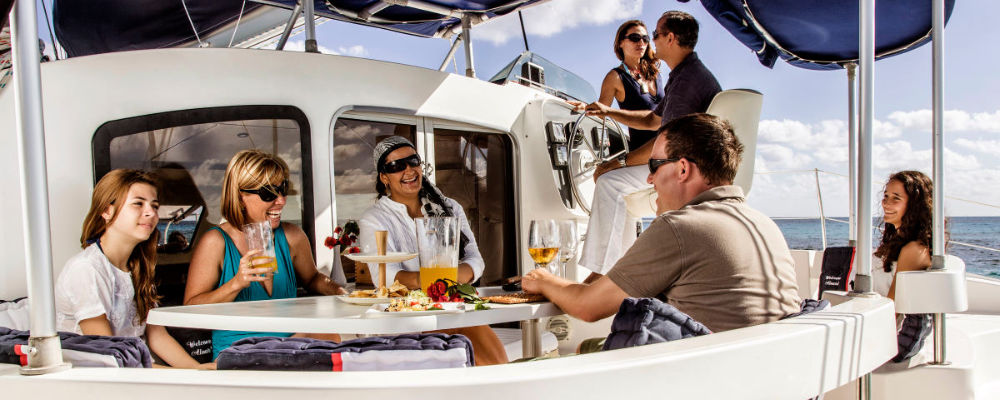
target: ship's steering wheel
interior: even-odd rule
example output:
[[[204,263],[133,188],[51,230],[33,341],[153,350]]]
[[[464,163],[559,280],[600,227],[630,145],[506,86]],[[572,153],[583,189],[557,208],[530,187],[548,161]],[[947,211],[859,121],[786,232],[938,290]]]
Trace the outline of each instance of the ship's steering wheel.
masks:
[[[629,152],[627,133],[618,122],[609,117],[604,117],[599,128],[597,138],[593,138],[582,129],[581,124],[586,117],[587,113],[581,113],[573,125],[568,142],[570,151],[569,160],[569,182],[573,195],[581,209],[589,215],[591,213],[590,206],[591,198],[586,198],[582,195],[581,184],[593,181],[593,175],[597,167],[603,163],[616,159],[621,155]],[[609,122],[617,127],[617,134],[621,139],[623,149],[611,155],[610,137]]]

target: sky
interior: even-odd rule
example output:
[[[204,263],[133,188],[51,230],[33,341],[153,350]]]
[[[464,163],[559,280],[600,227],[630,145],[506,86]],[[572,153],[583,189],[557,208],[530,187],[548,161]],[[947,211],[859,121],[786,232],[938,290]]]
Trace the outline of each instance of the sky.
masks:
[[[752,88],[765,94],[758,136],[754,184],[747,201],[771,217],[819,217],[815,169],[819,169],[825,216],[847,216],[848,208],[847,153],[847,83],[845,71],[813,71],[792,67],[779,60],[772,70],[759,64],[755,56],[708,15],[698,1],[588,0],[552,0],[523,11],[530,50],[583,77],[597,89],[606,73],[620,63],[610,49],[617,26],[628,19],[642,19],[651,29],[664,10],[685,10],[702,23],[697,53],[725,89]],[[1000,124],[1000,78],[996,78],[1000,52],[967,44],[1000,37],[1000,27],[991,18],[1000,12],[1000,1],[957,1],[946,31],[945,67],[945,196],[945,211],[949,216],[1000,215]],[[913,51],[875,63],[875,104],[873,205],[877,207],[882,186],[891,172],[913,168],[931,174],[931,46],[927,45]],[[438,68],[451,45],[446,39],[419,38],[338,21],[327,21],[317,27],[317,40],[323,52]],[[478,78],[488,79],[525,49],[517,16],[508,14],[473,28],[474,64]],[[465,73],[464,57],[460,51],[449,71]],[[303,36],[292,37],[286,50],[302,50]]]

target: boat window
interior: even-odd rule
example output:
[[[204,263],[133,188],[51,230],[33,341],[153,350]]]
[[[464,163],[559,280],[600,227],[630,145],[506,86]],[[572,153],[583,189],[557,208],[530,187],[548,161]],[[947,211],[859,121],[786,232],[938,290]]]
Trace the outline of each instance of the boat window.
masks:
[[[381,122],[341,118],[334,123],[334,147],[333,151],[334,179],[336,190],[336,207],[337,225],[342,227],[348,220],[358,220],[366,209],[374,204],[377,194],[375,187],[377,176],[372,155],[375,144],[387,136],[396,135],[402,136],[415,143],[416,125],[411,123]]]
[[[160,239],[158,267],[158,276],[164,278],[164,285],[177,284],[181,293],[192,250],[199,234],[221,222],[220,205],[223,179],[229,159],[241,150],[255,148],[279,155],[290,166],[292,190],[282,213],[282,220],[301,225],[312,243],[313,227],[312,208],[312,197],[308,122],[304,114],[294,107],[278,106],[244,106],[178,111],[130,118],[106,123],[98,129],[93,142],[95,182],[113,168],[131,168],[155,172],[161,180],[159,223]],[[177,266],[175,275],[169,269],[159,266]],[[169,282],[171,276],[179,281]]]
[[[513,181],[513,145],[508,137],[498,134],[448,129],[436,127],[434,133],[435,180],[442,193],[456,200],[464,208],[486,266],[481,282],[487,284],[518,274]]]
[[[516,83],[541,90],[563,99],[577,100],[589,103],[597,100],[596,92],[591,84],[576,74],[530,51],[525,51],[508,64],[488,81],[499,84]]]

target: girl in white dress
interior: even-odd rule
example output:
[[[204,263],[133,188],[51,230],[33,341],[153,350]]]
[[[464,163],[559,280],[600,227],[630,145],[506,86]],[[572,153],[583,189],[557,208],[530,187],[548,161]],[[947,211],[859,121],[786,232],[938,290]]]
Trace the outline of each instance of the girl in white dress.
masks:
[[[156,180],[151,174],[136,170],[116,169],[103,176],[95,187],[90,208],[83,225],[81,244],[84,250],[68,260],[56,283],[56,314],[58,330],[88,335],[145,337],[150,350],[172,367],[215,369],[213,364],[198,364],[163,327],[145,323],[148,312],[155,307],[158,299],[154,282],[156,258],[158,207]]]
[[[882,240],[874,255],[882,263],[873,265],[872,271],[875,291],[894,300],[895,286],[895,272],[900,271],[922,270],[931,266],[930,250],[932,234],[932,212],[933,184],[929,177],[918,171],[902,171],[891,175],[885,187],[882,203],[884,224]]]

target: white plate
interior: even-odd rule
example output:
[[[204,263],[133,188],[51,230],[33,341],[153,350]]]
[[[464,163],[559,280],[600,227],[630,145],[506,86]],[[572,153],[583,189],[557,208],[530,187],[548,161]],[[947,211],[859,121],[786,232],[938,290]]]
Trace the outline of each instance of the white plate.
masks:
[[[375,298],[355,297],[351,297],[348,295],[339,295],[334,297],[343,302],[358,305],[372,305],[381,303],[385,303],[391,299],[385,298]]]
[[[408,317],[432,315],[462,313],[466,311],[464,303],[442,303],[442,306],[447,308],[443,310],[418,311],[402,312],[390,312],[382,311],[389,306],[386,302],[381,304],[376,304],[369,308],[363,316],[365,318],[401,317]]]
[[[394,263],[409,260],[417,256],[418,253],[390,252],[382,256],[372,253],[360,253],[346,254],[347,257],[352,260],[365,263]]]

